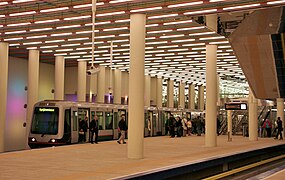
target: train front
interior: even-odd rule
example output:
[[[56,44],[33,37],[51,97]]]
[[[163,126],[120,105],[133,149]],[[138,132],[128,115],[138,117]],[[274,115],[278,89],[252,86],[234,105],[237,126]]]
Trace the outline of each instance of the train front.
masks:
[[[43,102],[37,103],[34,108],[30,130],[28,141],[29,146],[32,148],[60,145],[66,144],[66,141],[63,141],[62,136],[63,138],[63,134],[61,130],[61,113],[60,106],[57,106],[56,103],[51,103],[47,102]]]

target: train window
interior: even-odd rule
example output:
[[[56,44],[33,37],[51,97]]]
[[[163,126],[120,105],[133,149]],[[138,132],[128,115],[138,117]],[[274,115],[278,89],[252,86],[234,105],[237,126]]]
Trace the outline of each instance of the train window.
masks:
[[[59,112],[59,108],[55,107],[47,107],[49,108],[43,107],[36,107],[34,110],[34,112],[32,122],[31,133],[36,134],[45,134],[56,135],[58,132],[58,124]]]
[[[64,137],[67,141],[68,140],[70,139],[71,127],[71,122],[70,113],[70,109],[66,109],[65,111],[64,122],[64,135],[63,139]]]
[[[114,112],[114,128],[117,129],[118,127],[118,121],[119,117],[118,116],[118,112]]]
[[[97,111],[96,114],[98,116],[99,130],[102,130],[103,128],[103,121],[104,117],[103,116],[103,112],[101,111]]]
[[[105,112],[105,129],[113,129],[113,113],[111,112]]]
[[[78,121],[77,116],[78,118],[77,113],[77,111],[73,111],[73,131],[77,131],[78,125]]]

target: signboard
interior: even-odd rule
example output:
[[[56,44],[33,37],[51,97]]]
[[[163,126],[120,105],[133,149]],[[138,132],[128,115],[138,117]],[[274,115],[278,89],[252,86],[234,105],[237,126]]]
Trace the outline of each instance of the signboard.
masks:
[[[226,103],[225,106],[225,110],[247,110],[247,104],[245,103]]]

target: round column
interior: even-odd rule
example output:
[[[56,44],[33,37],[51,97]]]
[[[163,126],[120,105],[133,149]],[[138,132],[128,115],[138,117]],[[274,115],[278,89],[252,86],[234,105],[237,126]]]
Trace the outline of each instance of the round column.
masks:
[[[121,104],[122,90],[122,74],[121,70],[117,69],[115,69],[115,83],[114,87],[115,85],[114,90],[114,103],[117,104]]]
[[[174,81],[169,79],[167,82],[167,104],[169,108],[173,108],[174,106]]]
[[[106,87],[106,68],[104,66],[100,66],[100,70],[98,74],[98,86],[97,101],[99,103],[104,103],[104,99]]]
[[[161,78],[157,78],[157,84],[156,88],[157,86],[156,91],[157,89],[156,96],[156,103],[157,107],[162,107],[162,79]]]
[[[0,60],[0,100],[1,104],[0,113],[0,153],[5,151],[5,131],[6,117],[7,99],[8,79],[8,64],[9,48],[9,44],[4,42],[0,42],[0,55],[1,53]]]
[[[188,88],[188,109],[195,109],[195,89],[194,84],[190,84]]]
[[[27,100],[27,121],[26,119],[27,125],[27,137],[28,137],[30,129],[32,116],[33,112],[33,108],[34,104],[38,101],[38,95],[39,77],[39,50],[29,50],[28,70],[28,81]]]
[[[227,122],[228,126],[228,140],[231,141],[232,139],[232,110],[228,110],[227,112],[227,116],[228,124]]]
[[[63,56],[56,56],[55,61],[55,86],[54,99],[57,100],[64,100],[64,77],[65,65],[65,61]]]
[[[86,102],[86,65],[87,65],[86,61],[79,61],[78,64],[78,83],[77,98],[78,102]]]
[[[204,86],[200,85],[199,87],[198,85],[198,109],[202,111],[204,111],[204,105],[205,107],[204,102]]]
[[[249,101],[248,99],[249,107],[249,140],[253,141],[257,141],[258,139],[258,124],[257,107],[257,100],[254,96],[254,95],[250,88],[249,95]]]
[[[184,109],[185,107],[185,83],[181,82],[179,84],[179,107]]]
[[[208,147],[216,147],[217,145],[217,92],[217,45],[206,45],[206,109],[205,130],[205,145]]]
[[[150,98],[151,88],[150,90],[151,86],[151,77],[149,75],[145,75],[145,90],[144,94],[145,98],[145,106],[148,106],[149,108],[150,104]]]
[[[276,99],[277,103],[277,115],[276,120],[278,116],[279,118],[280,116],[281,122],[282,120],[283,130],[284,128],[284,99],[282,98],[278,98]],[[282,136],[284,139],[284,130],[282,132]]]
[[[144,142],[144,82],[144,78],[145,71],[144,67],[145,51],[145,41],[146,31],[145,27],[146,21],[146,14],[131,14],[130,19],[131,19],[130,24],[130,60],[129,83],[129,116],[128,120],[129,124],[128,137],[128,158],[139,159],[143,158]]]

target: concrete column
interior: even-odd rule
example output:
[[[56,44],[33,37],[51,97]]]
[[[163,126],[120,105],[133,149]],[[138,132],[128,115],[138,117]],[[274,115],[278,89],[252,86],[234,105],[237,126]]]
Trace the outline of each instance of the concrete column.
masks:
[[[65,61],[63,56],[56,56],[55,59],[55,86],[54,99],[57,100],[64,100],[64,77],[65,65]]]
[[[79,61],[78,64],[78,85],[77,96],[77,100],[82,102],[86,102],[86,73],[87,67],[86,69],[87,65],[86,61]]]
[[[27,136],[25,137],[28,137],[30,129],[32,116],[33,112],[33,108],[34,104],[38,101],[38,95],[39,77],[39,56],[40,52],[37,50],[29,50],[28,70],[28,82],[27,101],[27,125]]]
[[[205,130],[205,143],[206,147],[216,147],[217,145],[217,74],[217,45],[206,45],[206,109]]]
[[[157,86],[156,91],[157,89],[156,96],[156,103],[157,107],[162,107],[162,79],[161,78],[157,78]]]
[[[173,108],[174,106],[174,81],[169,79],[167,82],[167,105],[169,108]]]
[[[248,99],[249,107],[249,140],[253,141],[257,141],[258,139],[258,124],[257,107],[257,100],[254,96],[254,95],[250,88],[249,95],[249,101]]]
[[[150,93],[151,89],[151,77],[149,75],[145,75],[145,87],[144,96],[145,100],[144,98],[145,102],[144,105],[149,107],[150,105],[150,95],[151,91]]]
[[[283,130],[284,128],[284,121],[285,123],[284,118],[284,99],[282,98],[278,98],[276,99],[277,103],[277,115],[276,120],[278,116],[279,118],[280,116],[281,122],[282,120]],[[284,129],[282,132],[282,136],[284,139]]]
[[[105,93],[106,87],[106,68],[104,66],[100,66],[100,70],[98,74],[98,86],[97,101],[99,103],[104,103],[104,98],[106,91]]]
[[[115,78],[114,93],[114,103],[117,104],[121,104],[122,90],[122,74],[121,70],[117,69],[115,69]]]
[[[5,137],[6,117],[7,99],[8,79],[8,64],[9,48],[9,44],[4,42],[0,42],[0,86],[0,100],[1,104],[0,113],[0,153],[5,151]]]
[[[179,84],[179,106],[177,106],[184,109],[185,107],[185,83],[181,82]]]
[[[216,32],[217,32],[217,15],[213,14],[215,15],[207,15],[206,18],[206,26],[210,29]]]
[[[95,96],[97,95],[98,87],[98,76],[97,74],[93,74],[92,76],[91,74],[89,81],[90,79],[90,90],[89,94],[90,94],[89,98],[89,102],[92,102],[92,98],[94,94]]]
[[[228,126],[228,140],[231,141],[232,139],[232,110],[228,110],[227,112],[227,116],[228,124],[227,122]]]
[[[198,109],[202,111],[204,110],[204,105],[205,107],[204,102],[204,86],[200,85],[199,87],[198,85]]]
[[[188,109],[195,109],[195,89],[194,84],[190,84],[188,90],[188,99],[189,97],[188,102]]]
[[[143,158],[144,152],[143,153],[144,147],[144,82],[145,78],[144,75],[145,71],[144,67],[145,51],[145,42],[146,30],[145,26],[146,22],[146,14],[131,14],[130,17],[131,21],[130,22],[130,59],[129,82],[129,116],[128,120],[129,124],[128,137],[128,158],[139,159]]]

